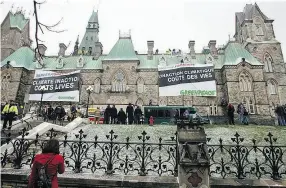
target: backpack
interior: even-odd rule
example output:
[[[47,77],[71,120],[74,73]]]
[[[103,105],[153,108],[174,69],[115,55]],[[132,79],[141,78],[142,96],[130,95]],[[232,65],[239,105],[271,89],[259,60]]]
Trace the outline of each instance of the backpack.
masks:
[[[43,165],[38,169],[38,173],[37,186],[40,188],[51,188],[52,186],[52,178],[54,177],[50,177],[47,173],[47,166],[55,157],[55,155],[53,156],[47,161],[45,165]]]

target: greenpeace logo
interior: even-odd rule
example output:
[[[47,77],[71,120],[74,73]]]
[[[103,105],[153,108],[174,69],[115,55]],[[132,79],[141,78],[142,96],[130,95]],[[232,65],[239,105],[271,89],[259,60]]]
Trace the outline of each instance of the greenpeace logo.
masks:
[[[195,96],[216,96],[216,90],[181,90],[180,93],[180,95],[184,95]]]
[[[59,96],[58,99],[63,100],[74,100],[75,98],[76,97],[68,96]]]

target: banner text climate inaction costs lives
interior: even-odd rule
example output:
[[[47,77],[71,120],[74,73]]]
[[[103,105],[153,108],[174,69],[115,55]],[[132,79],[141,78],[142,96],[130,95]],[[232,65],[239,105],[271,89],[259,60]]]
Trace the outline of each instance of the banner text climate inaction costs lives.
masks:
[[[74,73],[76,74],[58,76],[56,77],[48,77],[36,79],[33,80],[32,87],[30,91],[30,94],[34,94],[41,93],[42,87],[44,91],[46,93],[62,92],[67,91],[71,91],[78,90],[79,86],[78,87],[79,79],[79,73]]]
[[[185,83],[190,83],[203,82],[215,80],[215,77],[214,73],[213,66],[208,66],[210,67],[183,67],[175,69],[163,70],[159,71],[159,83],[160,87],[168,86],[171,85],[175,85]]]

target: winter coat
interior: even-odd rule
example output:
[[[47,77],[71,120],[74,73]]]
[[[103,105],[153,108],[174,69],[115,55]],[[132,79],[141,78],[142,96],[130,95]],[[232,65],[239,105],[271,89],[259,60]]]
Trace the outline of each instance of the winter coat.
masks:
[[[54,157],[49,163],[47,166],[47,174],[52,177],[52,188],[58,188],[58,182],[57,173],[61,174],[64,173],[65,169],[64,164],[64,158],[60,155],[56,154],[55,157],[53,153],[46,153],[44,154],[39,154],[35,156],[33,163],[31,174],[30,173],[28,188],[37,188],[37,180],[38,176],[37,171],[41,166],[46,164],[51,158],[52,157]]]

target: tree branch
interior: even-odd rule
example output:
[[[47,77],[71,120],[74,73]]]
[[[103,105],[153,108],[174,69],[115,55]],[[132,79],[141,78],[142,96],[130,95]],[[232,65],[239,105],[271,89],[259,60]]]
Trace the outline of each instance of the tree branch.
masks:
[[[36,1],[38,0],[33,0],[34,7],[34,11],[33,15],[35,15],[36,26],[35,35],[36,47],[34,51],[35,53],[35,58],[42,67],[44,67],[43,63],[42,62],[44,55],[40,53],[39,46],[39,42],[43,42],[43,41],[39,39],[39,34],[38,36],[39,29],[43,35],[44,33],[44,29],[51,32],[60,33],[65,31],[67,30],[54,30],[53,28],[59,25],[63,19],[62,17],[57,23],[52,25],[48,25],[44,24],[39,21],[37,5],[39,5],[39,6],[47,2],[45,0],[41,2]]]

